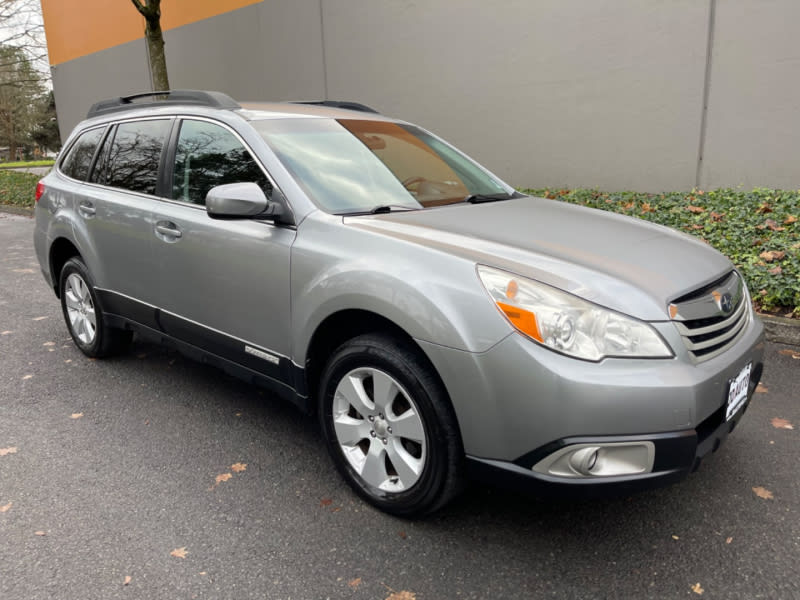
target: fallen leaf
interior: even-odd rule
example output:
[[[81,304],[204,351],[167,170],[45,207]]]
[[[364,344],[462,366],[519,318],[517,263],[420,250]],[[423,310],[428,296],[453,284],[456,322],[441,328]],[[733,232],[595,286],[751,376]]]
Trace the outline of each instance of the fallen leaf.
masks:
[[[655,209],[648,203],[643,203],[641,207],[641,209],[642,213],[646,213],[655,212]]]
[[[136,358],[141,359],[143,359],[147,357],[147,354],[145,353],[141,353],[137,355],[136,354]]]
[[[706,209],[703,207],[691,205],[687,206],[687,210],[693,213],[698,214],[705,212]]]
[[[9,502],[8,504],[0,506],[0,513],[4,513],[6,512],[12,507],[13,503],[14,502]]]
[[[728,537],[725,542],[726,544],[730,544],[732,542],[733,538],[734,537]]]
[[[416,594],[408,591],[401,591],[399,592],[392,592],[385,600],[416,600]]]
[[[772,262],[774,260],[781,260],[785,257],[786,253],[783,251],[765,251],[761,253],[758,256],[768,262]]]
[[[47,347],[51,346],[55,346],[55,342],[50,341],[52,342],[47,342],[43,343],[43,346]]]
[[[231,466],[231,470],[232,470],[236,473],[240,473],[246,470],[247,464],[245,463],[236,463],[232,465]]]
[[[636,205],[635,202],[629,202],[625,204],[624,204],[622,208],[625,210],[630,210],[634,208],[635,208]]]
[[[42,316],[31,319],[34,321],[39,321],[44,320],[48,318],[47,316]]]
[[[699,230],[704,229],[704,225],[698,224],[693,224],[687,227],[690,229],[693,230]]]
[[[79,419],[83,417],[84,415],[85,414],[81,412],[79,413],[72,413],[70,417],[72,419]]]
[[[759,497],[763,499],[774,499],[773,493],[763,487],[759,486],[752,488],[753,492]]]
[[[19,273],[34,273],[34,270],[32,269],[12,269],[12,272]]]
[[[26,374],[22,379],[24,380],[28,380],[32,378],[34,376],[30,374]]]
[[[788,225],[796,222],[798,219],[795,215],[790,215],[786,217],[786,218],[783,222],[783,224]]]
[[[46,532],[44,531],[36,531],[35,530],[34,535],[39,536],[46,536]]]
[[[171,551],[170,555],[174,557],[185,559],[188,553],[185,546],[180,548],[177,548]]]
[[[786,429],[793,430],[794,428],[792,424],[788,420],[781,418],[776,417],[771,420],[772,426],[779,429]]]
[[[398,534],[401,538],[402,539],[407,539],[407,534],[403,531],[399,531]]]
[[[675,540],[679,540],[679,536],[674,535],[670,536]]]
[[[230,480],[232,478],[232,474],[230,473],[223,473],[225,474],[220,474],[215,477],[216,484]]]
[[[795,359],[800,359],[800,352],[798,352],[788,349],[783,349],[779,351],[779,354],[790,356]]]
[[[361,583],[362,579],[359,577],[348,582],[348,586],[355,590],[355,589],[359,589],[358,588]]]
[[[767,293],[766,289],[761,289],[763,290],[759,290],[759,295],[763,296],[767,295],[768,291]]]
[[[70,359],[66,359],[64,362],[67,364],[71,363],[73,361]]]
[[[722,219],[725,215],[725,213],[718,213],[714,211],[713,210],[710,214],[711,219],[718,222],[722,220]]]
[[[759,382],[756,389],[756,393],[768,393],[768,387],[760,383]]]
[[[202,575],[204,576],[208,574],[207,573],[206,571],[202,571],[197,574]]]
[[[765,202],[760,205],[756,211],[758,213],[764,214],[772,212],[772,208],[769,204]]]
[[[9,330],[5,330],[7,331],[0,332],[0,335],[7,335],[13,333],[13,331]]]
[[[772,231],[781,231],[785,230],[785,228],[780,226],[778,226],[777,222],[772,219],[767,219],[764,224],[764,226]]]
[[[4,456],[9,454],[13,454],[17,453],[17,447],[10,447],[6,448],[0,448],[0,456]]]
[[[701,586],[699,582],[691,586],[691,588],[693,592],[699,595],[703,594],[705,590],[701,587]]]
[[[320,502],[320,507],[325,507],[331,505],[333,501],[329,498],[323,498]]]
[[[132,577],[130,576],[125,576],[123,583],[123,586],[125,586],[129,585],[132,579]]]
[[[768,270],[769,273],[774,275],[778,275],[782,273],[782,269],[781,266],[777,266],[773,268]]]

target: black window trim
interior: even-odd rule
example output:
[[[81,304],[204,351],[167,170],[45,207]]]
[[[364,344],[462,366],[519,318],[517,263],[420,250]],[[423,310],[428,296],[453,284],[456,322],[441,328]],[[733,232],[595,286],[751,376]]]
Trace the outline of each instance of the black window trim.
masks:
[[[93,156],[87,180],[77,180],[64,173],[61,169],[61,164],[65,158],[59,160],[56,166],[57,172],[68,180],[90,186],[130,194],[149,199],[163,199],[157,195],[159,191],[160,177],[156,180],[156,195],[153,195],[100,183],[87,181],[94,169],[98,153],[109,134],[108,130],[113,129],[114,136],[118,126],[123,123],[159,120],[170,120],[170,130],[165,137],[159,162],[159,172],[163,166],[164,157],[177,119],[175,115],[159,115],[148,117],[140,116],[117,120],[86,128],[76,135],[74,140],[70,142],[69,148],[63,153],[64,157],[68,156],[69,152],[80,137],[86,132],[103,127],[107,128]]]

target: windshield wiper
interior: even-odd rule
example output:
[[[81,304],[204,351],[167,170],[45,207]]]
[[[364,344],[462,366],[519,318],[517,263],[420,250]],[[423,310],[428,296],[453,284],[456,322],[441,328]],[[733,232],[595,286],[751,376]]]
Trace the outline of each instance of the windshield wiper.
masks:
[[[495,194],[473,194],[466,196],[462,202],[475,204],[499,201],[510,199],[516,196],[514,194],[502,193]]]
[[[418,210],[418,208],[404,205],[379,205],[367,212],[370,214],[383,214],[398,211],[403,211]]]
[[[385,214],[393,212],[401,212],[419,210],[420,207],[404,205],[379,205],[367,210],[358,210],[334,213],[343,216],[355,216],[373,214]]]

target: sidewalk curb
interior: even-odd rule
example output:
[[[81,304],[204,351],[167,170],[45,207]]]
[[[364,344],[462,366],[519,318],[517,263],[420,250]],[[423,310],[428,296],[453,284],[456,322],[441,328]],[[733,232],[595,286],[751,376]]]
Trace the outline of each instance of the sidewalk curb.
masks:
[[[800,346],[800,319],[791,319],[762,314],[758,313],[764,325],[766,338],[769,342]]]
[[[2,212],[24,216],[33,217],[34,213],[33,208],[23,207],[12,205],[0,204],[0,212]]]

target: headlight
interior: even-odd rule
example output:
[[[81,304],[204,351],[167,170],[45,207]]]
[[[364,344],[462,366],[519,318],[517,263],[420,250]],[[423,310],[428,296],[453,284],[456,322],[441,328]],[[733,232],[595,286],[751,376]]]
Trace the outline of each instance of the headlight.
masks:
[[[543,345],[559,352],[585,360],[598,361],[605,357],[633,357],[660,358],[673,357],[672,353],[658,333],[648,324],[609,310],[547,285],[490,267],[478,266],[478,274],[484,286],[500,311],[516,329]]]

